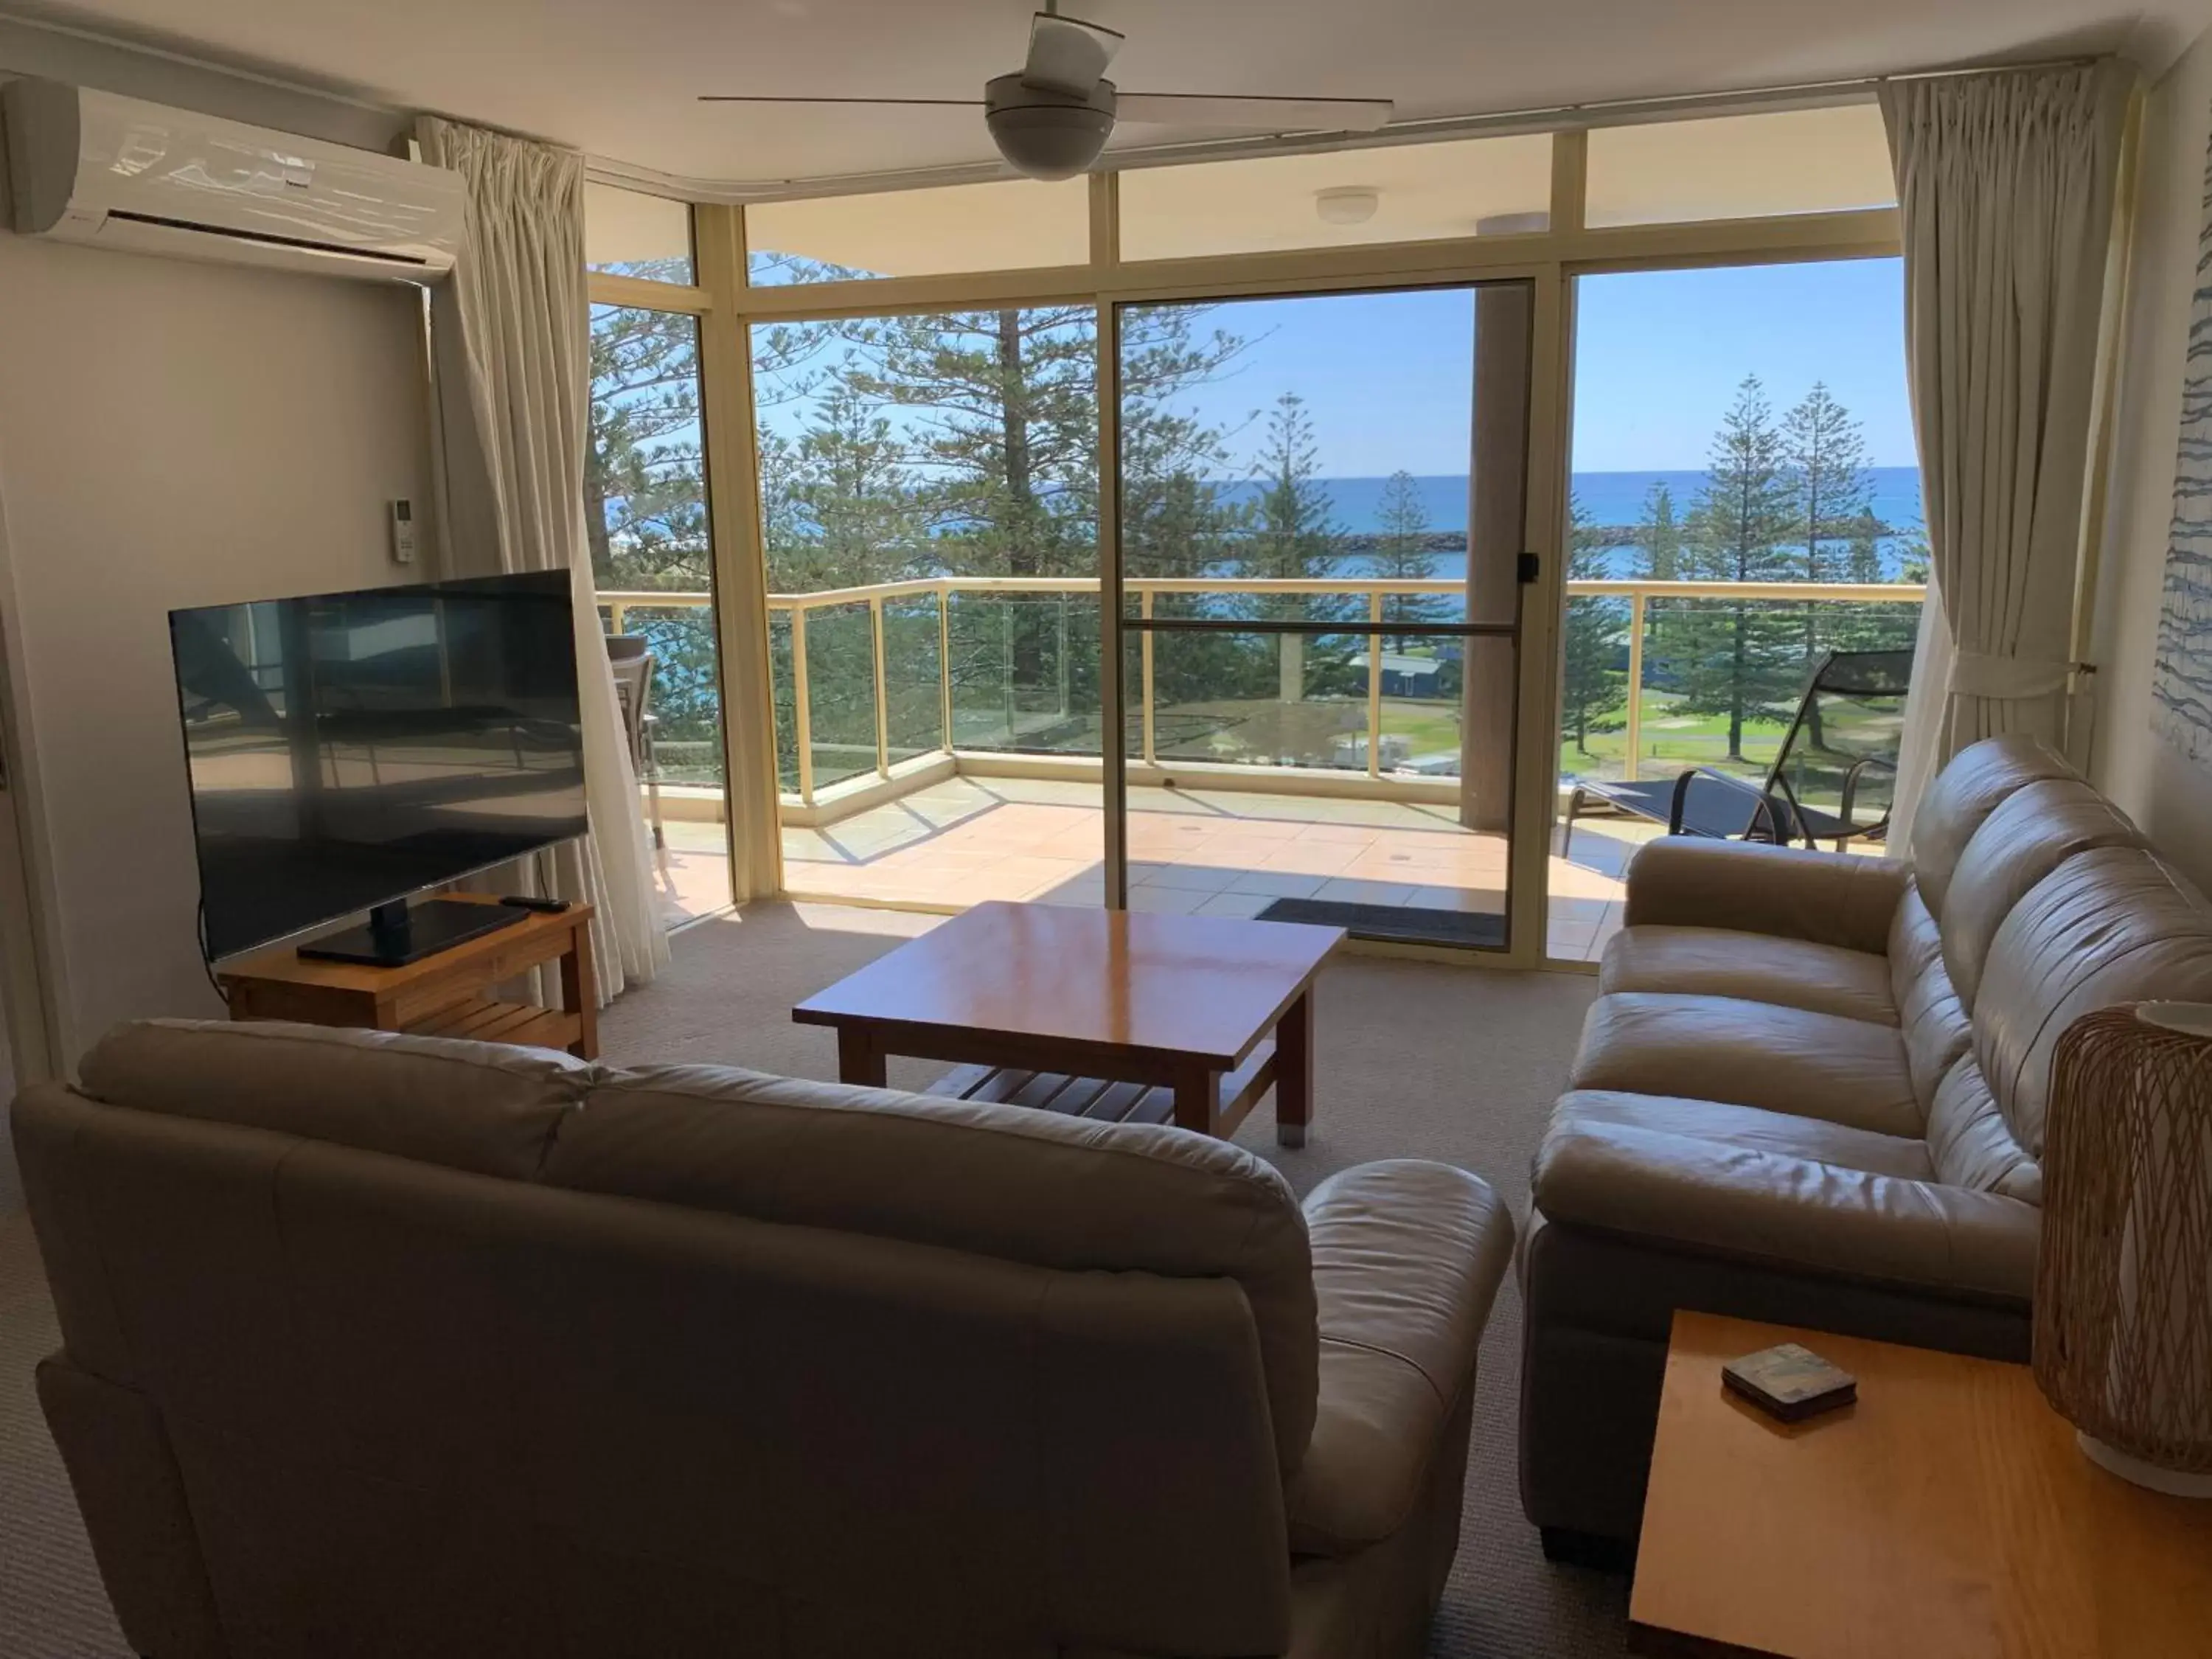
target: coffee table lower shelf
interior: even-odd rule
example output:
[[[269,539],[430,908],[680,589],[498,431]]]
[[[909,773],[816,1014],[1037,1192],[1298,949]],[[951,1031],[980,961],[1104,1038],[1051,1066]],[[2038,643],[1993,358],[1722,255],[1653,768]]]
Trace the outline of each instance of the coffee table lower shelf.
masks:
[[[1171,1087],[981,1065],[957,1066],[928,1087],[927,1093],[981,1102],[1018,1105],[1102,1121],[1173,1123],[1175,1092]],[[1263,1040],[1241,1066],[1221,1078],[1212,1133],[1226,1139],[1276,1082],[1276,1043],[1273,1038]]]

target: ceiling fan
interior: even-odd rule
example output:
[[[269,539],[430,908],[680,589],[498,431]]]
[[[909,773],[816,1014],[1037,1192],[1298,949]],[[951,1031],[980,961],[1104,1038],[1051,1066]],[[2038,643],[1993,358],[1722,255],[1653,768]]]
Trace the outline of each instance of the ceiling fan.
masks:
[[[1391,100],[1338,98],[1285,98],[1233,94],[1122,93],[1103,75],[1126,38],[1118,32],[1057,12],[1057,0],[1046,0],[1047,9],[1032,18],[1028,58],[1022,70],[987,80],[981,99],[821,97],[781,95],[705,94],[701,102],[802,103],[981,107],[993,140],[1010,166],[1030,177],[1058,180],[1082,172],[1096,161],[1118,122],[1175,125],[1239,133],[1369,131],[1391,119]]]

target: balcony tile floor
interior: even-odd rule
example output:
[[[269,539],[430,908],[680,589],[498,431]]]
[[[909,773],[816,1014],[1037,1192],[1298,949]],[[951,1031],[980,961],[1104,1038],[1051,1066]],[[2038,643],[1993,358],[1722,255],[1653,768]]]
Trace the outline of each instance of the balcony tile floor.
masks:
[[[665,846],[654,853],[654,886],[666,921],[672,928],[726,908],[731,902],[726,836],[723,823],[670,819],[664,826]]]
[[[1253,917],[1279,897],[1310,897],[1412,908],[1498,913],[1504,904],[1506,841],[1460,829],[1447,807],[1304,796],[1140,788],[1131,792],[1131,905],[1139,909]],[[1103,902],[1103,830],[1099,786],[1075,781],[962,775],[821,830],[787,828],[783,833],[787,886],[793,893],[817,899],[951,909],[992,899],[1092,905]],[[1594,961],[1620,924],[1622,869],[1650,827],[1587,819],[1577,826],[1571,862],[1553,856],[1547,945],[1553,957]],[[720,824],[671,822],[657,878],[672,923],[704,915],[728,902]]]

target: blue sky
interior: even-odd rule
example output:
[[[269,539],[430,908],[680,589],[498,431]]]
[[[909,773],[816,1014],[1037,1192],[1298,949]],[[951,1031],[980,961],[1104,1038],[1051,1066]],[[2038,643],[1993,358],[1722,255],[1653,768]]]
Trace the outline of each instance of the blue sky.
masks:
[[[1704,466],[1709,438],[1745,373],[1758,373],[1778,410],[1795,402],[1820,380],[1863,423],[1872,465],[1917,465],[1904,362],[1901,262],[1891,258],[1694,270],[1607,275],[1583,278],[1578,287],[1574,467],[1582,471],[1691,470]]]
[[[1874,466],[1916,465],[1903,359],[1901,264],[1880,259],[1595,276],[1579,280],[1573,465],[1576,472],[1701,471],[1713,433],[1746,373],[1759,374],[1778,414],[1820,379],[1862,423]],[[1225,301],[1208,307],[1202,329],[1220,328],[1250,342],[1229,373],[1177,399],[1179,405],[1231,430],[1231,476],[1246,472],[1265,437],[1265,413],[1284,391],[1300,393],[1314,423],[1322,476],[1376,477],[1402,469],[1420,476],[1462,476],[1468,468],[1474,325],[1472,293],[1460,289]],[[772,428],[796,433],[811,413],[803,403],[763,411]]]
[[[1915,464],[1903,362],[1901,270],[1894,259],[1595,276],[1579,283],[1573,467],[1578,471],[1699,470],[1711,435],[1745,374],[1758,373],[1779,410],[1821,379],[1863,423],[1873,465]],[[1187,405],[1216,421],[1235,426],[1288,390],[1306,398],[1327,476],[1460,475],[1467,470],[1474,308],[1466,289],[1240,301],[1214,307],[1208,323],[1252,340],[1232,374],[1189,394]],[[1257,451],[1264,422],[1251,422],[1232,441],[1240,462]]]

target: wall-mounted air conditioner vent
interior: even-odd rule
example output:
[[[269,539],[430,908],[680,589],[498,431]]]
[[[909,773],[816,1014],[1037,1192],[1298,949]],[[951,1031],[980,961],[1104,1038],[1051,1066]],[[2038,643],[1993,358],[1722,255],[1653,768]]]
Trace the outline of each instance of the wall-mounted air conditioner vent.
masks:
[[[125,251],[418,283],[433,282],[452,268],[461,238],[463,194],[459,177],[444,169],[172,109],[51,81],[27,77],[0,87],[0,120],[3,120],[16,231]]]

